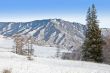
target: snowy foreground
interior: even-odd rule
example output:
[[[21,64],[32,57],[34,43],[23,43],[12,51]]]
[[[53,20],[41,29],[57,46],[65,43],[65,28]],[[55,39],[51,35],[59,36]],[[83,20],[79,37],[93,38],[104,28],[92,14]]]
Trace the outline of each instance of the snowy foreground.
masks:
[[[14,44],[12,40],[7,38],[7,39],[2,38],[4,37],[0,37],[0,73],[3,73],[3,70],[7,70],[5,69],[11,70],[12,73],[110,73],[110,65],[102,64],[93,63],[87,62],[67,60],[63,60],[54,58],[56,51],[57,48],[53,47],[45,47],[39,46],[35,46],[34,45],[35,49],[34,55],[37,55],[37,57],[33,57],[33,60],[31,61],[27,60],[27,56],[23,56],[19,55],[16,54],[11,52],[13,49],[10,48],[14,45],[12,44]]]
[[[5,69],[8,69],[12,71],[12,73],[110,73],[110,65],[100,64],[92,63],[88,62],[74,61],[63,60],[57,59],[41,58],[37,57],[33,57],[34,60],[30,61],[26,59],[28,58],[25,56],[18,55],[13,53],[9,51],[6,50],[8,49],[4,49],[0,48],[0,73],[3,73],[1,72]]]

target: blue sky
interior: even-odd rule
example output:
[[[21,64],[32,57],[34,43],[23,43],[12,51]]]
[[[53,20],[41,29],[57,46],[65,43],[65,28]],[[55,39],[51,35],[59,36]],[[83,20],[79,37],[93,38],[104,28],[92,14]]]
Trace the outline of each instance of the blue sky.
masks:
[[[87,23],[85,21],[86,17],[86,13],[89,6],[90,6],[94,3],[96,5],[97,11],[98,19],[100,23],[100,27],[110,27],[110,0],[0,0],[0,22],[11,21],[17,21],[17,22],[21,21],[25,22],[28,21],[37,20],[53,18],[58,18],[73,22],[74,20],[74,22],[78,22],[83,24]]]

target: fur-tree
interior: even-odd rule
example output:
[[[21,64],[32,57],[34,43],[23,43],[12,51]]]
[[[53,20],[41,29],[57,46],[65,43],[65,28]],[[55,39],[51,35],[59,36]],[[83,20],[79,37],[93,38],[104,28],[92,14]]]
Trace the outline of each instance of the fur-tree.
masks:
[[[87,24],[87,30],[85,36],[86,34],[86,37],[82,47],[82,60],[87,61],[102,62],[103,62],[102,51],[102,47],[103,41],[101,35],[101,30],[99,28],[97,19],[95,5],[91,5],[93,6],[89,8],[87,14],[87,20],[86,18]]]

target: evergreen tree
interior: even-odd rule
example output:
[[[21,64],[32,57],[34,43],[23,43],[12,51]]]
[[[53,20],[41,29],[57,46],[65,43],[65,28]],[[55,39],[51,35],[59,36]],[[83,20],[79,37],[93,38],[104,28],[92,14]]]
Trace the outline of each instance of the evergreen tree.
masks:
[[[102,51],[102,47],[103,41],[101,35],[101,30],[99,29],[98,22],[96,14],[96,9],[94,4],[93,3],[92,7],[89,8],[87,14],[87,20],[86,18],[87,23],[87,27],[86,34],[85,33],[86,37],[82,47],[82,60],[87,61],[102,62],[103,62]]]

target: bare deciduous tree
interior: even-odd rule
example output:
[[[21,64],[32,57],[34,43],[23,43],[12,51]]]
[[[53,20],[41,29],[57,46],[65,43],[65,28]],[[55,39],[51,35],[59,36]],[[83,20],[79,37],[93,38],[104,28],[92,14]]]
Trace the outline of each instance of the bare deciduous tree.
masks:
[[[22,52],[23,48],[24,42],[23,44],[24,38],[20,35],[15,35],[14,38],[15,36],[14,43],[15,41],[16,53],[19,54],[23,54],[23,50]]]

